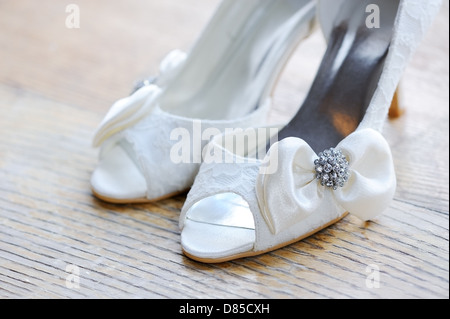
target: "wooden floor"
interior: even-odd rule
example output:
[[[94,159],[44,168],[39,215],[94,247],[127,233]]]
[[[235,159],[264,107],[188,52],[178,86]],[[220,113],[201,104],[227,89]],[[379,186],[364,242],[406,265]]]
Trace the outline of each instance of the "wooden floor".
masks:
[[[44,0],[0,1],[0,298],[449,298],[449,10],[447,1],[433,27],[405,73],[402,88],[403,103],[408,112],[402,118],[388,123],[384,132],[393,150],[398,178],[398,189],[394,201],[386,213],[367,225],[351,216],[305,240],[265,255],[214,265],[206,265],[189,260],[181,254],[178,218],[185,195],[150,205],[119,206],[102,203],[93,197],[89,189],[89,179],[97,160],[97,150],[90,147],[94,129],[114,101],[129,94],[134,82],[146,75],[156,73],[160,59],[173,48],[189,49],[220,0],[172,0],[100,1],[75,0],[80,9],[80,29],[69,29],[65,27],[67,1]],[[275,92],[275,104],[270,120],[275,121],[293,115],[304,97],[326,45],[318,32],[301,45],[289,64]],[[375,284],[379,270],[379,287]]]

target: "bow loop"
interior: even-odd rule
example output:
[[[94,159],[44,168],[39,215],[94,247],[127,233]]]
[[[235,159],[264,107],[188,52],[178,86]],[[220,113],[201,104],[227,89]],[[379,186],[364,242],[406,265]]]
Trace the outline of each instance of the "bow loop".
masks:
[[[295,138],[287,138],[273,145],[266,157],[265,162],[270,164],[272,171],[261,171],[257,179],[256,192],[261,212],[270,230],[275,234],[301,221],[317,211],[324,200],[331,202],[336,210],[344,210],[349,212],[364,220],[369,220],[377,215],[387,208],[394,195],[396,184],[395,174],[389,146],[380,133],[370,129],[364,129],[351,134],[336,147],[336,154],[344,154],[348,161],[349,179],[345,178],[346,182],[332,188],[317,179],[315,163],[318,157],[309,145],[301,139]],[[273,170],[274,165],[277,169]]]
[[[166,58],[161,62],[160,69],[160,74],[157,80],[145,84],[137,89],[134,93],[127,97],[119,100],[112,106],[98,128],[95,134],[93,144],[96,147],[100,146],[102,143],[113,135],[133,125],[153,110],[155,103],[157,97],[161,91],[161,87],[164,87],[175,75],[180,67],[186,59],[186,53],[178,50],[174,50],[166,56]]]
[[[183,51],[179,50],[174,50],[168,54],[162,61],[160,65],[159,71],[160,75],[158,79],[159,86],[164,87],[168,82],[172,80],[177,73],[178,69],[184,64],[187,58],[187,53]]]
[[[294,138],[286,138],[272,146],[265,160],[268,165],[267,167],[276,168],[275,173],[262,172],[258,175],[256,187],[258,199],[262,214],[268,226],[273,233],[278,233],[280,229],[284,229],[290,225],[296,223],[305,218],[315,210],[320,202],[321,193],[316,183],[314,183],[314,168],[309,164],[314,161],[315,154],[306,142],[300,139]],[[282,213],[278,214],[272,212],[277,212],[282,208]]]
[[[346,153],[350,163],[351,174],[348,182],[344,187],[337,190],[334,194],[337,201],[344,209],[362,220],[366,221],[375,217],[387,208],[395,194],[396,186],[396,177],[390,148],[386,140],[377,131],[370,129],[366,129],[349,136],[340,143],[338,147]]]

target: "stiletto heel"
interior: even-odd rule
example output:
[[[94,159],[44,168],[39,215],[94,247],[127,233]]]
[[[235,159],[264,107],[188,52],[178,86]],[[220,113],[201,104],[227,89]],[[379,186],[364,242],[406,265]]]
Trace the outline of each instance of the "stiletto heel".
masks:
[[[260,127],[254,135],[249,132],[235,132],[215,137],[207,147],[205,160],[184,205],[180,218],[181,242],[184,253],[189,257],[202,262],[213,263],[262,254],[302,239],[336,222],[350,213],[364,221],[373,219],[389,207],[396,189],[396,178],[390,147],[380,132],[387,117],[391,103],[394,116],[401,113],[395,92],[406,65],[440,8],[440,0],[320,0],[318,8],[319,20],[328,42],[328,48],[308,96],[297,114],[278,134],[279,142],[269,141],[273,136],[269,129]],[[380,7],[380,28],[369,28],[366,23],[368,5]],[[269,145],[268,155],[261,154],[259,150]],[[232,141],[244,141],[236,147]],[[259,140],[259,136],[271,138]]]
[[[405,112],[405,109],[401,107],[400,91],[401,90],[397,89],[394,95],[389,111],[389,118],[394,119],[401,117]]]

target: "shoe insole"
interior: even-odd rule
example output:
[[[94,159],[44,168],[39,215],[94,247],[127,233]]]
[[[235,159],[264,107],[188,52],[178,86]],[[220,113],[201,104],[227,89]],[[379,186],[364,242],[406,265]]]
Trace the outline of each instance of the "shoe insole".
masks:
[[[343,139],[356,130],[364,116],[378,84],[391,41],[393,28],[400,0],[359,0],[357,1],[345,1],[335,21],[335,27],[329,40],[329,45],[315,79],[305,101],[297,114],[292,120],[279,134],[279,140],[289,137],[299,137],[306,141],[316,153],[335,146]],[[380,28],[370,28],[365,24],[368,17],[366,9],[369,4],[376,4],[380,9]]]
[[[177,77],[162,94],[160,104],[164,110],[177,115],[192,118],[215,120],[230,120],[247,115],[258,107],[270,93],[271,87],[299,40],[305,36],[315,12],[315,2],[308,0],[248,0],[242,1],[228,0],[223,5],[223,9],[219,11],[220,23],[210,26],[194,47]]]

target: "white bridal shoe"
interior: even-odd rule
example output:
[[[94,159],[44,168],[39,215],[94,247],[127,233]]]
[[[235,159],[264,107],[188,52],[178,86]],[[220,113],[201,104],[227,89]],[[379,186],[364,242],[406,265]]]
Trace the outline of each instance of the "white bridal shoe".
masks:
[[[367,221],[381,213],[389,206],[396,189],[395,171],[389,146],[380,133],[402,73],[411,57],[440,8],[440,0],[320,0],[318,8],[318,18],[328,42],[328,49],[308,96],[294,119],[278,133],[278,142],[270,144],[269,140],[275,133],[266,128],[216,136],[208,145],[203,163],[180,215],[181,241],[183,252],[191,258],[203,262],[220,262],[264,253],[300,240],[334,223],[349,213]],[[368,28],[369,6],[379,8],[379,28]],[[265,153],[266,145],[271,148]]]
[[[100,199],[114,203],[131,203],[155,201],[189,190],[200,167],[202,150],[214,135],[222,133],[226,129],[242,128],[263,125],[270,105],[270,95],[277,78],[286,62],[300,40],[311,33],[315,17],[315,0],[248,0],[244,1],[224,0],[201,36],[188,54],[175,50],[162,62],[160,76],[153,82],[147,83],[130,96],[117,102],[111,109],[96,132],[93,145],[101,147],[99,163],[92,175],[91,186],[94,194]]]

